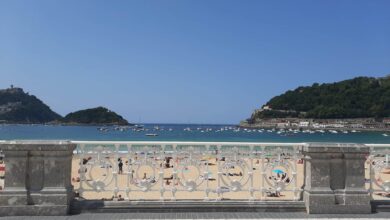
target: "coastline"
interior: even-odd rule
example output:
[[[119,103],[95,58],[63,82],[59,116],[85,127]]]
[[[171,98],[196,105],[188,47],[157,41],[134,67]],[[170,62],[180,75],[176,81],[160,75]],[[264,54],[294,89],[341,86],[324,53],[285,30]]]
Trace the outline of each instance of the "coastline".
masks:
[[[370,132],[390,132],[390,128],[323,128],[303,127],[286,127],[280,128],[282,127],[273,126],[255,125],[257,124],[249,125],[243,125],[241,124],[236,127],[242,128],[253,129],[290,129],[309,130],[317,131],[321,130],[328,131],[334,130],[341,131],[351,131]]]
[[[373,118],[335,118],[329,119],[307,118],[264,118],[262,119],[254,119],[251,123],[249,120],[241,121],[238,127],[242,128],[261,129],[283,129],[316,130],[321,130],[328,131],[332,130],[343,131],[361,131],[367,132],[371,131],[382,132],[390,132],[390,118],[383,118],[379,119]]]
[[[137,124],[127,123],[129,124],[113,123],[101,123],[103,124],[97,123],[73,123],[75,122],[70,123],[58,122],[40,123],[24,123],[16,122],[18,123],[6,122],[2,122],[4,123],[0,123],[0,125],[32,125],[30,126],[38,125],[57,126],[92,126],[90,127],[97,126],[134,126]]]

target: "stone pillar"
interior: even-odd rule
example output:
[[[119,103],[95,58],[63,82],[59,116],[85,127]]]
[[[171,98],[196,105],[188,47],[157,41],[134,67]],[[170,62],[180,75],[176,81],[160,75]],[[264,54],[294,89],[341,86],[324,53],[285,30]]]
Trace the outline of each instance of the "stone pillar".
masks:
[[[73,190],[71,183],[71,168],[73,151],[76,146],[68,141],[7,141],[0,144],[0,149],[4,152],[5,158],[5,186],[3,191],[0,191],[0,216],[21,215],[68,215],[70,202],[72,198]]]
[[[305,177],[304,200],[308,214],[345,214],[349,213],[358,214],[371,213],[370,196],[368,191],[365,187],[365,170],[364,166],[366,157],[369,153],[369,148],[364,145],[354,144],[315,143],[311,143],[303,148],[306,175]]]

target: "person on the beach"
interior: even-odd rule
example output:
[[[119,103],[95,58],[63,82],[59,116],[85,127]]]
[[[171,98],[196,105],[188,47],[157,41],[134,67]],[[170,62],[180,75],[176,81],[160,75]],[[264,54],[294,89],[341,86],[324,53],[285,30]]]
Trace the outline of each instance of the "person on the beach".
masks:
[[[118,174],[123,174],[123,163],[121,159],[119,157],[118,162],[119,171]]]

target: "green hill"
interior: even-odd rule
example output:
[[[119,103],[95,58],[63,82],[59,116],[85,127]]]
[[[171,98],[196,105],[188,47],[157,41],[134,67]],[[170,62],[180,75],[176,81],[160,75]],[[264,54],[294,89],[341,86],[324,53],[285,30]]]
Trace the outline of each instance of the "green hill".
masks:
[[[373,117],[377,118],[384,117],[390,117],[390,76],[381,78],[363,77],[358,77],[353,79],[332,83],[328,83],[320,84],[316,83],[311,86],[299,87],[292,91],[288,91],[281,95],[274,97],[265,104],[262,109],[254,112],[249,120],[268,118],[298,117],[305,118],[321,118],[325,119],[336,118],[362,118]]]
[[[53,111],[45,104],[40,100],[34,96],[24,92],[22,88],[13,88],[11,85],[11,88],[5,89],[0,90],[0,121],[7,123],[44,123],[60,119],[62,117]]]
[[[94,108],[77,111],[69,114],[65,116],[62,120],[62,122],[70,124],[86,124],[95,125],[99,124],[110,125],[129,125],[129,123],[123,117],[108,109],[103,107],[96,107],[98,108]]]

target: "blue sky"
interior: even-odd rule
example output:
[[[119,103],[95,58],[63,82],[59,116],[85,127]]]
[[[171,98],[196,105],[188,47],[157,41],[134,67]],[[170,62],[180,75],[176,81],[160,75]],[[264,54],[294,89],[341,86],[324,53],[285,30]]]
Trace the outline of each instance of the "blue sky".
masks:
[[[384,76],[390,73],[390,1],[327,0],[323,1],[215,1],[185,0],[93,1],[83,0],[72,1],[42,0],[34,1],[0,0],[0,87],[5,88],[12,84],[21,87],[40,98],[61,115],[87,107],[105,106],[121,114],[131,122],[214,123],[236,123],[250,116],[251,112],[274,96],[301,85],[310,85],[315,82],[332,82],[359,76]]]

